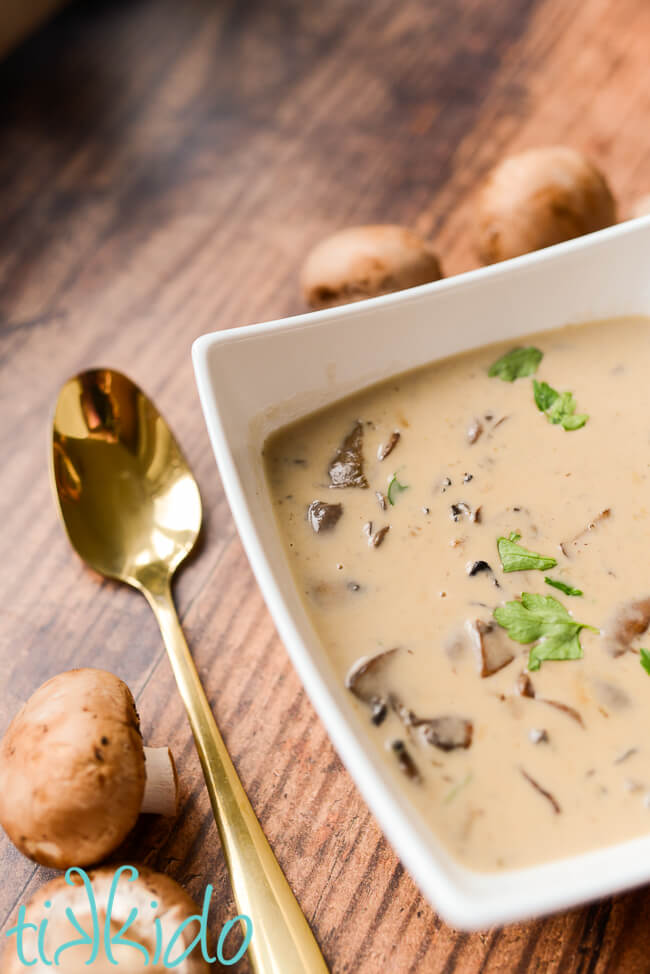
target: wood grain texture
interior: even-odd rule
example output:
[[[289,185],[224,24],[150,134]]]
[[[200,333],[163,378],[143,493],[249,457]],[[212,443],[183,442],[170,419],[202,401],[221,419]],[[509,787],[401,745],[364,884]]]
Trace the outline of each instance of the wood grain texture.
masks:
[[[125,370],[153,396],[175,430],[200,482],[206,513],[204,545],[177,581],[180,615],[216,715],[251,800],[336,974],[475,974],[482,973],[633,974],[650,969],[649,892],[642,890],[540,921],[464,936],[445,925],[424,902],[376,826],[324,734],[275,633],[234,530],[207,440],[191,372],[189,343],[203,332],[302,311],[296,282],[301,256],[321,235],[351,223],[384,221],[409,223],[436,240],[447,274],[471,268],[472,195],[484,171],[506,152],[541,143],[566,142],[590,153],[609,175],[624,212],[635,196],[650,191],[650,6],[646,0],[473,0],[403,1],[307,0],[110,0],[73,5],[0,66],[0,398],[1,486],[0,732],[24,699],[45,679],[69,666],[100,665],[121,675],[137,694],[145,735],[153,744],[171,743],[182,772],[182,810],[177,822],[143,818],[117,859],[137,858],[172,875],[198,898],[209,881],[215,885],[214,929],[235,913],[200,771],[153,617],[138,594],[92,577],[72,555],[55,518],[46,475],[46,432],[59,385],[79,368],[105,364]],[[20,856],[2,835],[0,842],[0,929],[48,874]]]

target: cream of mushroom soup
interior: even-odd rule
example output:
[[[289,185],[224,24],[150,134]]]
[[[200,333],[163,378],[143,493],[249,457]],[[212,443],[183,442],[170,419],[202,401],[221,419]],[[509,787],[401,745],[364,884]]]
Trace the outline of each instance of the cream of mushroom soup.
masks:
[[[650,830],[650,653],[650,574],[647,567],[650,544],[650,319],[627,318],[565,328],[514,343],[486,347],[403,374],[354,395],[275,433],[264,447],[268,482],[290,564],[310,618],[335,669],[392,776],[456,859],[477,870],[514,868],[547,861],[637,836]]]

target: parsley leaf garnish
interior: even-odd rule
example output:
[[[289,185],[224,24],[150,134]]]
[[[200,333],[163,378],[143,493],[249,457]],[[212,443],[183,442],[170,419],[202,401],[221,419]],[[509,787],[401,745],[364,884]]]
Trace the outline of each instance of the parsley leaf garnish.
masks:
[[[528,550],[516,543],[521,536],[513,531],[508,538],[499,537],[497,541],[497,548],[504,572],[509,572],[531,570],[549,570],[557,565],[556,559],[544,556]]]
[[[580,631],[584,628],[596,630],[592,627],[574,620],[563,605],[553,597],[524,592],[521,596],[521,601],[512,601],[494,610],[494,617],[499,625],[506,629],[511,639],[523,644],[535,643],[530,649],[528,665],[530,671],[538,670],[544,660],[574,660],[584,657],[579,638]]]
[[[394,491],[401,492],[407,490],[409,485],[402,484],[398,481],[396,472],[390,481],[387,491],[387,498],[390,504],[394,506],[395,502],[393,495]]]
[[[512,382],[518,378],[534,375],[544,354],[538,349],[531,346],[514,348],[493,363],[488,370],[488,377],[500,377],[503,381]]]
[[[534,394],[535,402],[539,410],[545,412],[555,403],[559,396],[558,392],[545,382],[539,382],[533,379]]]
[[[578,429],[585,425],[589,417],[587,414],[576,414],[576,400],[570,391],[560,393],[545,382],[533,381],[535,403],[540,411],[544,412],[549,422],[553,424],[561,424],[565,430],[569,431]]]
[[[561,581],[545,577],[545,583],[561,591],[568,596],[582,596],[584,595],[583,591],[568,584]]]
[[[641,648],[640,653],[641,654],[640,661],[641,665],[650,676],[650,652],[646,649]]]

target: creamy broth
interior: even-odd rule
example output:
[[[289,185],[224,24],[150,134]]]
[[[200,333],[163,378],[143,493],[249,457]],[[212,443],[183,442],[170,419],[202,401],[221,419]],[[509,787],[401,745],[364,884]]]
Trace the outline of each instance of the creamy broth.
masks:
[[[525,339],[544,354],[535,374],[511,382],[487,375],[491,363],[512,349],[512,343],[487,347],[404,374],[352,396],[275,434],[264,447],[268,481],[290,563],[308,612],[337,673],[395,779],[458,860],[477,870],[513,868],[555,859],[650,831],[650,677],[641,664],[640,648],[650,647],[648,554],[650,538],[650,422],[646,403],[650,365],[650,319],[629,318],[566,328]],[[531,644],[517,643],[493,618],[494,609],[519,599],[524,592],[552,598],[577,621],[595,628],[579,631],[582,659],[544,660],[536,671],[527,671]],[[533,378],[574,394],[578,412],[589,414],[584,427],[568,431],[550,422],[533,401]],[[518,533],[515,545],[558,561],[553,569],[504,572],[496,541]],[[546,576],[583,591],[583,596],[571,596],[545,583]],[[356,478],[368,485],[332,487],[332,481]],[[362,658],[378,659],[364,672]],[[359,444],[364,468],[355,468]],[[339,452],[347,436],[348,455]]]

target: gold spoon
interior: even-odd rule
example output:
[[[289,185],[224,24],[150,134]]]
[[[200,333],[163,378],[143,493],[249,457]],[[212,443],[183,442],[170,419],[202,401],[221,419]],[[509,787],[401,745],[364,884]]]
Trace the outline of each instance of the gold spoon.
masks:
[[[254,929],[247,956],[257,974],[327,974],[327,968],[313,934],[259,824],[223,742],[180,627],[171,592],[172,574],[194,546],[202,523],[201,501],[197,484],[167,424],[144,393],[125,376],[114,370],[100,369],[85,372],[69,380],[60,391],[54,418],[52,448],[52,479],[62,521],[73,548],[95,571],[133,586],[145,596],[158,620],[174,674],[190,721],[226,859],[239,912],[251,918]]]

